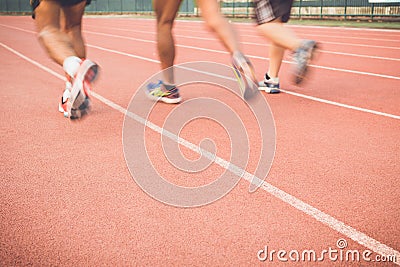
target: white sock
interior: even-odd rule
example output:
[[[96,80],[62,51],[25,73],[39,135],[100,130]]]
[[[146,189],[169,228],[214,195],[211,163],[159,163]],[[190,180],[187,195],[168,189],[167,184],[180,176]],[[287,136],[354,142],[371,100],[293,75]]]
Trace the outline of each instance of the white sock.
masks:
[[[166,82],[163,82],[164,86],[165,86],[166,90],[170,90],[175,88],[177,86],[175,84],[171,84]]]
[[[62,96],[62,102],[64,102],[71,97],[71,89],[67,89],[69,90],[65,90]]]
[[[276,84],[279,83],[279,77],[272,77],[268,72],[268,75],[270,78],[268,81]]]
[[[79,57],[74,56],[70,56],[65,59],[63,63],[63,68],[64,70],[69,76],[74,77],[82,61]]]
[[[62,97],[62,101],[65,102],[69,97],[70,99],[72,87],[72,83],[68,81],[66,81],[65,89]]]
[[[65,89],[69,89],[67,90],[71,91],[72,85],[73,84],[69,81],[66,81],[66,84]]]

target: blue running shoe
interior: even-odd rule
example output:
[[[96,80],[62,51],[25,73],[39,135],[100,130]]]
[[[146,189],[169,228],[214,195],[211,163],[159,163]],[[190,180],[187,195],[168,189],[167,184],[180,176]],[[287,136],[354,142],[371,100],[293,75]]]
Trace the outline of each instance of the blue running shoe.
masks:
[[[179,89],[177,87],[173,87],[167,91],[166,86],[161,80],[156,83],[149,83],[147,86],[146,90],[146,94],[151,100],[156,101],[160,101],[169,104],[175,104],[180,103],[182,99],[181,98],[179,93]]]

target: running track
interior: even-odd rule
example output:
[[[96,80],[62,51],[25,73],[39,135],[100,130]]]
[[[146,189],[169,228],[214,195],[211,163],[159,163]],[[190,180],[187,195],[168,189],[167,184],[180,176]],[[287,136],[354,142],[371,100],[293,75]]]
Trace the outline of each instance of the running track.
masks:
[[[155,20],[123,18],[85,17],[84,32],[88,45],[88,56],[102,65],[102,77],[95,87],[92,115],[81,122],[72,123],[57,112],[57,101],[63,89],[63,75],[59,67],[50,61],[37,42],[33,22],[29,17],[5,17],[0,17],[1,104],[0,266],[47,266],[51,265],[78,266],[122,265],[127,266],[281,266],[294,263],[281,262],[276,258],[261,263],[256,253],[267,246],[269,250],[315,250],[319,257],[322,250],[338,249],[336,242],[341,239],[348,241],[345,250],[373,251],[369,258],[373,260],[393,255],[400,261],[400,207],[399,203],[400,145],[400,31],[291,26],[300,37],[317,39],[323,46],[317,60],[313,64],[310,78],[301,88],[290,84],[288,60],[282,66],[281,83],[284,93],[277,95],[264,95],[270,105],[276,124],[276,151],[272,168],[263,186],[253,194],[248,192],[248,182],[244,179],[225,197],[211,204],[196,208],[177,208],[160,203],[144,193],[131,177],[124,158],[122,142],[122,128],[126,109],[132,96],[144,81],[159,70],[155,45]],[[203,23],[177,21],[175,31],[178,46],[177,63],[201,60],[229,64],[229,57],[214,36],[206,30]],[[251,24],[237,24],[244,50],[251,57],[260,80],[267,65],[268,45]],[[229,148],[218,127],[207,121],[200,122],[182,133],[183,137],[196,144],[207,135],[224,144],[218,147],[220,155],[229,154]],[[146,142],[150,143],[149,153],[158,158],[160,134],[149,131]],[[298,266],[345,266],[350,262],[330,261],[327,255],[322,262],[298,262]],[[186,100],[208,93],[200,88],[195,92],[189,91],[183,96]],[[395,264],[361,261],[353,265],[390,266]],[[157,111],[161,117],[171,111],[171,106],[157,105]],[[175,173],[172,167],[161,164],[161,170],[173,177]],[[206,175],[219,174],[222,168],[212,166]],[[224,91],[215,91],[211,96],[224,100]],[[249,170],[256,164],[257,155],[250,155]],[[162,118],[152,116],[150,120],[162,127]],[[258,134],[255,129],[248,129],[250,136]],[[190,177],[177,181],[191,183]]]

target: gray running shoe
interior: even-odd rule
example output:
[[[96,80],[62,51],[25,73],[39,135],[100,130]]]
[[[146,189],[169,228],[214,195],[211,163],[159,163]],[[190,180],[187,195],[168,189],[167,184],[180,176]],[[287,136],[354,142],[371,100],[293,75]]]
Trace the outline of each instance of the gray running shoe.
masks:
[[[314,53],[317,48],[317,44],[316,41],[310,40],[305,40],[299,48],[294,52],[293,56],[293,60],[295,64],[294,69],[294,78],[295,84],[300,84],[303,80],[307,72],[309,63],[313,57]]]
[[[246,101],[254,97],[258,94],[258,83],[256,79],[255,74],[254,67],[250,61],[245,55],[240,52],[234,52],[232,59],[232,64],[236,78],[237,78],[242,95]]]

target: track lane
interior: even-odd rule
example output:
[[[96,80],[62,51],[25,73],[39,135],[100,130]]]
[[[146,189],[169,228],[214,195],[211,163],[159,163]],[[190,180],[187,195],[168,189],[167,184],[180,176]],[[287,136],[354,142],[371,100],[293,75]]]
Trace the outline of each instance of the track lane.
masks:
[[[239,239],[239,236],[233,232],[235,230],[229,231],[224,234],[221,229],[216,231],[218,233],[222,236],[221,240],[215,241],[211,241],[211,242],[206,238],[207,239],[202,238],[201,233],[202,235],[202,231],[198,229],[197,230],[193,230],[188,224],[185,224],[186,227],[182,227],[187,230],[190,229],[196,234],[193,235],[200,239],[195,239],[198,240],[202,240],[203,242],[200,246],[198,250],[193,249],[183,245],[174,246],[168,245],[161,245],[160,241],[165,241],[165,242],[169,241],[176,240],[176,243],[180,244],[178,239],[173,237],[170,236],[172,235],[167,234],[167,231],[172,229],[179,228],[179,225],[174,224],[175,227],[170,228],[170,227],[163,228],[161,231],[162,233],[161,232],[162,239],[152,238],[153,244],[160,244],[160,248],[166,248],[166,251],[162,251],[154,257],[156,258],[154,259],[151,258],[151,254],[147,253],[145,249],[139,249],[139,251],[141,251],[145,257],[144,258],[144,262],[151,262],[156,263],[161,261],[163,256],[171,255],[167,252],[172,252],[172,254],[177,255],[184,254],[189,255],[193,255],[195,256],[200,255],[198,258],[199,262],[205,263],[209,262],[207,260],[207,256],[209,252],[208,247],[211,247],[206,245],[207,244],[208,244],[217,249],[217,251],[225,253],[225,256],[227,255],[232,256],[233,252],[238,253],[238,255],[244,256],[246,259],[250,259],[251,257],[250,253],[252,253],[248,248],[246,249],[244,244],[253,244],[252,249],[253,251],[254,249],[254,240],[251,242],[247,243],[246,241],[240,244],[239,245],[240,249],[238,251],[238,248],[234,246],[230,245],[226,245],[227,243],[232,241],[233,236],[237,236]],[[293,231],[299,231],[293,227],[293,230],[288,224],[284,224],[280,223],[279,227],[277,226],[274,228],[275,232],[272,232],[275,234],[277,230],[279,234],[279,230],[278,229],[276,229],[281,227],[286,230],[287,229],[291,229],[292,234],[283,233],[281,232],[282,235],[280,237],[283,239],[288,238],[292,241],[283,241],[283,245],[287,247],[290,247],[294,245],[292,244],[303,244],[304,246],[311,245],[314,247],[312,248],[318,248],[323,246],[323,245],[315,243],[318,238],[316,234],[311,234],[307,231],[306,233],[304,229],[302,232],[311,238],[314,241],[310,241],[304,240],[300,238],[301,242],[299,243],[297,239],[292,237]],[[113,56],[107,55],[99,51],[97,52],[96,52],[92,50],[91,49],[90,54],[95,55],[100,58],[104,59],[104,62],[105,66],[114,66],[118,64],[117,62],[121,62],[122,59],[123,61],[123,57],[118,57],[118,59]],[[124,87],[121,91],[120,89],[116,95],[113,91],[106,91],[106,87],[111,88],[112,88],[114,84],[110,82],[107,82],[103,81],[104,85],[99,84],[99,90],[103,90],[104,87],[104,91],[101,93],[105,92],[111,95],[113,100],[115,97],[119,97],[120,94],[125,95],[129,95],[129,94],[122,92],[126,90]],[[287,105],[282,105],[285,104],[285,97],[283,101],[282,100],[282,99],[271,98],[271,100],[275,99],[276,101],[276,105],[277,105],[274,110],[276,110],[273,112],[276,112],[278,106],[282,106],[282,112],[283,113],[287,112],[287,109],[283,107],[289,105],[294,102],[297,104],[297,98],[289,97],[288,98]],[[188,260],[188,263],[193,263],[192,259],[187,258],[185,259],[180,258],[178,259],[171,259],[167,257],[166,261],[169,263],[175,263],[184,261]],[[177,236],[182,237],[183,235],[183,240],[190,242],[191,239],[192,241],[193,236],[191,236],[187,235],[180,231],[179,231]],[[113,260],[112,255],[117,252],[115,250],[111,249],[111,256],[109,255],[102,255],[101,257],[104,259]],[[163,214],[162,218],[166,218],[165,221],[171,223],[170,219],[174,217],[173,216],[169,214],[163,212],[162,215]],[[124,257],[122,257],[121,262],[125,262],[123,260],[129,254],[127,254],[129,249],[127,247],[123,246],[123,251],[122,253]],[[218,214],[219,211],[220,213],[220,208],[225,209],[224,205],[230,205],[225,202],[225,204],[221,206],[218,206],[216,211],[215,212],[211,212],[211,214]],[[243,260],[233,256],[232,258],[234,263],[235,262],[240,263],[240,262],[244,263],[246,261],[243,261]],[[205,223],[207,222],[203,220],[199,220],[204,224],[211,226],[210,230],[214,227],[215,227],[214,223],[210,222],[211,223]],[[282,240],[280,239],[276,239],[273,244],[277,246],[282,245]],[[91,255],[96,255],[98,254],[88,251],[90,252],[86,252],[87,254],[88,255],[83,255],[84,257],[78,257],[81,259],[88,259],[84,256]],[[243,201],[245,202],[241,202],[239,203],[243,204],[248,202],[248,198],[245,193],[244,195],[243,193]],[[245,214],[250,215],[246,222],[250,222],[248,220],[254,219],[254,215],[255,214],[251,213],[250,214],[245,212]],[[217,258],[217,262],[219,262],[223,263],[226,258],[222,256]],[[265,235],[270,237],[271,231],[270,233],[267,229],[263,228],[264,232],[262,232],[267,234]],[[99,110],[105,109],[107,112],[107,108],[103,108],[102,105],[96,105],[96,109],[101,109]],[[254,229],[246,229],[246,233],[253,234]],[[332,237],[327,243],[331,244],[335,242],[334,237],[331,236]],[[264,198],[262,197],[259,204],[262,206],[266,204],[264,202]],[[91,120],[96,120],[100,117],[95,115],[97,114],[95,113],[93,118],[88,118]],[[246,186],[240,188],[240,192],[242,192],[246,193]],[[143,234],[142,238],[144,238],[144,234],[148,234],[152,232],[150,231],[142,231],[144,232],[140,232]],[[283,116],[279,118],[284,122],[287,120],[286,116],[282,115]],[[313,119],[306,117],[305,116],[305,120],[318,121],[317,119]],[[149,222],[144,221],[146,220],[144,218],[143,221],[144,225],[148,227],[149,223]],[[304,102],[301,104],[305,104],[306,107],[310,104],[306,101],[298,101],[300,102]],[[193,227],[196,227],[196,225],[201,229],[205,229],[200,226],[202,224],[194,224]],[[234,228],[234,224],[227,223],[222,225],[226,226],[229,225]],[[231,215],[235,211],[229,210],[228,209],[227,214]],[[287,222],[288,222],[294,219],[290,216],[287,217]],[[144,203],[147,203],[148,197],[144,195]],[[228,203],[232,201],[233,203],[237,203],[237,199],[231,199]],[[304,227],[309,227],[310,223],[307,219],[307,224],[304,224]],[[275,203],[275,202],[271,204],[274,207],[278,207],[280,206]],[[259,243],[266,243],[264,242],[266,241],[261,238],[257,241],[262,241]],[[133,63],[131,59],[128,59],[129,63],[125,65],[129,65]],[[94,233],[98,235],[99,233],[96,231],[90,232],[89,230],[89,234]],[[256,244],[257,249],[258,247],[262,248],[262,244]],[[304,107],[299,107],[299,109],[295,109],[296,111],[304,109]],[[125,75],[125,71],[121,76],[126,77],[124,76],[128,74],[127,70]],[[232,217],[238,220],[236,221],[240,221],[238,217],[234,216]],[[150,245],[151,248],[157,248],[157,246]],[[294,123],[292,122],[294,121],[288,121],[289,125]],[[356,247],[356,245],[351,244],[351,248]],[[110,68],[107,72],[110,71],[115,68],[111,67]],[[110,118],[108,118],[106,120],[108,125]],[[151,215],[146,213],[142,213],[140,214],[145,214],[151,217]],[[149,230],[155,230],[154,226],[149,228],[152,228]],[[391,128],[392,126],[388,125],[390,126],[384,126],[385,129],[386,127]],[[287,136],[288,140],[291,140],[290,136]],[[95,248],[99,248],[98,244],[96,244]],[[327,110],[323,109],[322,109],[321,113]],[[300,128],[294,127],[295,131],[296,130]],[[103,226],[107,226],[105,225],[100,225],[100,229]],[[134,239],[138,241],[140,240],[141,241],[143,239]],[[221,247],[225,247],[226,249],[222,250]],[[276,222],[271,222],[271,224],[276,224]],[[244,238],[242,237],[244,236],[240,235],[240,239]],[[118,242],[122,242],[122,240],[118,239]],[[74,240],[74,242],[78,242],[80,240]],[[281,130],[278,132],[287,132]],[[297,224],[296,227],[301,225],[302,224]],[[256,227],[253,222],[252,226]],[[346,115],[348,113],[344,111],[343,111]],[[292,117],[298,118],[297,114],[296,116]],[[396,196],[396,192],[394,192],[394,196]],[[156,215],[154,219],[158,219]],[[109,77],[116,77],[114,76],[106,76]],[[351,118],[350,121],[353,121],[353,118]],[[158,227],[160,227],[160,224],[157,224]],[[99,237],[104,239],[104,236]],[[121,243],[118,243],[119,246],[121,246]],[[134,244],[139,246],[139,243]],[[358,124],[354,127],[357,128]],[[152,70],[155,67],[151,67]],[[332,117],[336,118],[336,115]],[[287,154],[291,155],[291,152]],[[235,193],[234,196],[238,196]],[[257,211],[257,208],[253,209]],[[396,215],[396,210],[394,210],[394,211]],[[388,214],[384,214],[385,217]],[[116,222],[113,219],[112,222]],[[212,238],[210,235],[208,238]],[[254,238],[254,236],[252,237],[248,237],[250,238]],[[394,244],[396,248],[396,243],[394,243]],[[106,258],[110,256],[112,258]],[[103,115],[108,113],[105,112]],[[386,137],[385,133],[383,135]],[[228,251],[231,249],[233,251]],[[321,126],[319,125],[314,125],[317,126]],[[292,190],[295,191],[298,193],[296,190]],[[243,212],[243,209],[240,210]],[[359,223],[361,223],[362,219],[361,220]],[[330,236],[328,233],[327,236]],[[123,103],[122,101],[119,103]],[[362,115],[363,119],[364,115]],[[77,208],[79,207],[75,207],[73,208]],[[262,212],[262,214],[266,214]],[[268,216],[270,215],[272,214],[268,214]],[[256,222],[258,221],[260,220],[256,220]],[[315,225],[313,224],[311,223],[311,225]],[[383,233],[379,233],[377,234],[381,234]],[[113,232],[112,230],[110,233]],[[127,232],[126,230],[125,235]],[[143,69],[145,69],[144,66]],[[130,87],[129,90],[131,90]],[[282,143],[281,140],[280,143]],[[168,207],[167,210],[169,210]],[[265,220],[265,218],[262,219]],[[150,225],[152,225],[151,222]],[[396,234],[396,232],[393,233]],[[122,82],[121,85],[123,84]],[[279,172],[281,171],[280,169]],[[380,196],[383,197],[385,196]],[[202,213],[201,211],[200,214]],[[278,215],[281,216],[283,215]],[[283,218],[285,217],[284,215]],[[71,220],[74,221],[76,220]],[[269,242],[269,237],[268,240]],[[147,249],[149,248],[148,246]],[[178,260],[180,259],[181,261]]]

